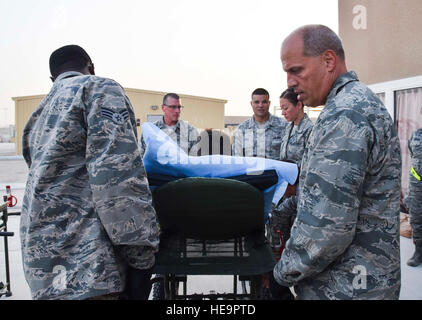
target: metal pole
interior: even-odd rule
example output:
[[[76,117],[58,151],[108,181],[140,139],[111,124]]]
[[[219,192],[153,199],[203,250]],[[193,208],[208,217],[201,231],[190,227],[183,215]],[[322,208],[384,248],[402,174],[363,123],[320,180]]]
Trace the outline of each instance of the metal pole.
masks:
[[[5,253],[5,257],[6,275],[7,289],[6,293],[6,297],[8,297],[12,295],[11,290],[10,280],[9,263],[9,259],[8,244],[8,240],[6,235],[4,238]],[[5,229],[5,232],[7,232],[7,226]]]
[[[7,209],[8,205],[7,204],[7,196],[4,196],[5,203],[0,206],[0,211],[2,211],[2,221],[3,219],[2,227],[2,231],[4,238],[5,261],[6,277],[6,297],[8,297],[12,295],[11,291],[10,280],[9,259],[8,245],[8,241],[7,236],[12,235],[13,237],[13,233],[8,233],[7,230],[7,220],[8,216]]]

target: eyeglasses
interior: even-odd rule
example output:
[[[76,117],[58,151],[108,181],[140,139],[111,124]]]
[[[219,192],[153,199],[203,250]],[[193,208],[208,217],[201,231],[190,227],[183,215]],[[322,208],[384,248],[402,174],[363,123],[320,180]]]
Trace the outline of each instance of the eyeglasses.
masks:
[[[184,106],[178,105],[180,106],[173,105],[169,105],[163,104],[169,108],[174,109],[172,110],[176,109],[180,109],[179,110],[184,108]]]

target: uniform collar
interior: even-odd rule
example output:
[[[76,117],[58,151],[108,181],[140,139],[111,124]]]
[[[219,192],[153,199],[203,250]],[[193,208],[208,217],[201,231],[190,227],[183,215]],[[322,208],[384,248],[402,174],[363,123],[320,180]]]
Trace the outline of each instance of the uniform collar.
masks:
[[[334,83],[328,96],[326,104],[329,100],[333,99],[344,86],[350,82],[355,81],[359,81],[357,74],[353,71],[349,71],[339,76]]]
[[[178,120],[174,126],[170,126],[166,125],[166,123],[164,121],[164,116],[162,116],[161,120],[160,118],[161,124],[165,127],[169,127],[173,128],[174,127],[176,129],[180,127],[180,120]]]
[[[66,78],[77,76],[81,76],[85,75],[81,73],[76,71],[67,71],[69,72],[65,72],[59,75],[55,80],[56,81],[54,82],[59,81]]]
[[[309,119],[308,115],[305,113],[304,112],[304,116],[299,123],[297,127],[297,129],[302,128],[300,127],[304,125],[303,124],[308,120],[306,119]],[[294,127],[294,122],[292,122],[291,123]]]
[[[270,113],[269,112],[269,117],[267,121],[264,123],[265,127],[268,127],[273,125],[275,120],[275,117]],[[255,120],[253,115],[250,122],[249,128],[251,128],[257,125],[258,124]]]

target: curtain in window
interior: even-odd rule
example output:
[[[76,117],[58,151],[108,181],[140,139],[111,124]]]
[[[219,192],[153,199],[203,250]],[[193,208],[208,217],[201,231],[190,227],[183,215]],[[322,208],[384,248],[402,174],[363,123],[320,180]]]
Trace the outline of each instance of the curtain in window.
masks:
[[[402,197],[406,195],[408,189],[410,164],[410,156],[408,148],[408,140],[410,137],[411,133],[417,129],[422,127],[422,88],[413,88],[411,89],[395,91],[395,115],[396,127],[400,141],[402,156]]]

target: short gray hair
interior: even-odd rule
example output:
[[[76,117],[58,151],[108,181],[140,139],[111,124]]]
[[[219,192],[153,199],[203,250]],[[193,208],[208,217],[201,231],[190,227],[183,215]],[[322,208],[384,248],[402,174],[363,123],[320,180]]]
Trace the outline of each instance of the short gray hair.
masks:
[[[307,25],[298,29],[297,32],[301,33],[303,40],[303,56],[319,56],[323,54],[326,50],[333,50],[338,57],[344,61],[345,59],[345,55],[341,40],[336,33],[329,28],[323,25]]]

